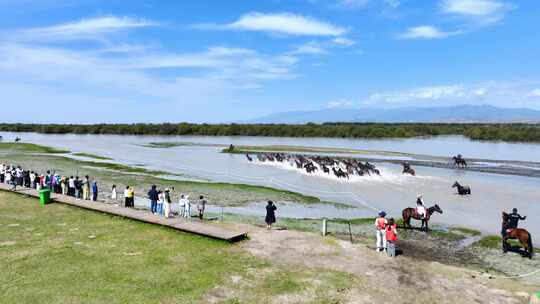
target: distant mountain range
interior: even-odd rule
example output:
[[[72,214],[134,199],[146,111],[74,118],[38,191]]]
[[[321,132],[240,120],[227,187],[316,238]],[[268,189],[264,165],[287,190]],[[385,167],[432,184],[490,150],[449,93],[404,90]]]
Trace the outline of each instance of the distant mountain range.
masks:
[[[447,107],[413,107],[386,109],[370,108],[333,108],[311,111],[282,112],[246,121],[242,121],[242,123],[279,123],[294,124],[334,122],[385,122],[389,123],[406,122],[415,123],[419,122],[432,123],[472,123],[476,122],[483,123],[507,123],[512,122],[535,123],[540,122],[540,111],[526,108],[502,108],[489,105],[459,105]]]

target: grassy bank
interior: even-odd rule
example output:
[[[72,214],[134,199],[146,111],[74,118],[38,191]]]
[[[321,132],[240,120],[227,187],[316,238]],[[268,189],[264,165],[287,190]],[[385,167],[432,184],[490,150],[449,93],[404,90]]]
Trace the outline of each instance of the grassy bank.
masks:
[[[79,152],[77,153],[73,153],[74,156],[77,156],[89,158],[100,160],[111,160],[111,158],[101,156],[93,154],[87,153]]]
[[[50,147],[35,144],[27,143],[0,143],[0,151],[13,152],[37,153],[57,154],[70,153],[66,150],[62,150]]]
[[[309,292],[319,297],[315,303],[335,303],[340,300],[337,290],[350,287],[356,281],[351,276],[340,272],[299,268],[289,269],[261,260],[241,251],[234,245],[151,225],[57,204],[40,207],[37,200],[0,191],[0,267],[2,271],[0,278],[1,303],[206,303],[211,299],[221,299],[227,303],[271,303],[272,298]],[[250,282],[249,286],[238,290],[234,282]],[[236,289],[233,298],[227,290],[231,288]],[[320,285],[310,284],[314,280],[321,281]]]
[[[10,147],[6,149],[0,148],[0,162],[18,165],[41,172],[50,171],[66,176],[77,175],[81,176],[88,175],[97,180],[103,192],[107,193],[113,184],[121,190],[127,185],[134,186],[137,195],[144,196],[152,184],[162,187],[174,187],[173,200],[181,193],[186,193],[195,198],[202,194],[213,204],[218,204],[226,206],[239,206],[268,200],[292,202],[303,204],[323,203],[318,198],[293,192],[266,187],[240,184],[204,182],[185,180],[180,180],[181,175],[168,172],[124,165],[108,162],[76,160],[61,155],[36,153],[36,150],[45,151],[50,148],[41,146],[23,144],[15,150]],[[178,176],[179,180],[163,178],[163,176]],[[331,203],[343,207],[346,205]]]

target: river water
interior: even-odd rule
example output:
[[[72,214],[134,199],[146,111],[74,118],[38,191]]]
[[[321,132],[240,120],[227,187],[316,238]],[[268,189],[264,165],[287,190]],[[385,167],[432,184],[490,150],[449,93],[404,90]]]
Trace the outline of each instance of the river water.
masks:
[[[465,157],[498,160],[508,160],[540,162],[540,145],[474,141],[458,136],[451,136],[427,138],[370,140],[360,139],[246,137],[154,136],[86,135],[51,135],[32,133],[4,133],[4,140],[9,141],[19,135],[23,141],[67,149],[74,152],[86,152],[109,157],[120,163],[184,174],[197,179],[269,186],[298,192],[319,197],[324,200],[350,204],[356,208],[337,208],[327,205],[317,205],[309,208],[288,203],[279,206],[278,216],[307,217],[352,217],[375,216],[377,210],[385,210],[392,216],[398,218],[402,209],[414,205],[417,194],[422,193],[427,206],[437,202],[445,213],[433,216],[433,222],[447,225],[466,226],[490,233],[498,233],[500,229],[500,212],[515,207],[529,217],[521,225],[534,234],[540,234],[540,222],[535,220],[540,211],[540,178],[534,178],[425,167],[416,167],[417,177],[402,175],[400,166],[387,163],[376,163],[383,175],[379,177],[359,177],[347,182],[319,175],[307,175],[285,165],[271,165],[247,161],[243,155],[238,155],[219,153],[221,148],[206,145],[182,146],[167,148],[152,148],[141,146],[153,142],[191,142],[207,144],[264,145],[286,145],[320,147],[332,147],[402,152],[446,157],[462,153]],[[258,201],[249,206],[240,208],[229,208],[225,211],[260,215],[264,214],[264,206]],[[467,197],[457,196],[451,186],[456,181],[471,186],[473,194]]]

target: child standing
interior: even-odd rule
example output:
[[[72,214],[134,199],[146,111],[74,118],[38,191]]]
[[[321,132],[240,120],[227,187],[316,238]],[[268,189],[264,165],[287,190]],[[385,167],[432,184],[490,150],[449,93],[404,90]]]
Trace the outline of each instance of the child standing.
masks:
[[[387,252],[387,253],[389,257],[395,257],[396,255],[397,230],[397,226],[395,223],[393,218],[390,218],[386,227]]]

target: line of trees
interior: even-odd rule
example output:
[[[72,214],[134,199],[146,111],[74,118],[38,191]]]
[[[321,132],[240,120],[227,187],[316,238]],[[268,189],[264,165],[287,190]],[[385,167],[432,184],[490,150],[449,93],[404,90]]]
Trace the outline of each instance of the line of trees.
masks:
[[[192,135],[215,136],[265,136],[288,137],[328,137],[351,138],[406,138],[422,136],[451,135],[462,135],[475,140],[496,140],[518,142],[540,142],[540,124],[447,124],[425,123],[399,123],[395,124],[383,123],[333,123],[315,124],[311,123],[294,125],[282,124],[201,124],[179,123],[145,124],[139,123],[137,124],[94,124],[90,125],[72,124],[0,124],[0,131],[23,132],[32,132],[52,134],[114,134],[137,135]]]

